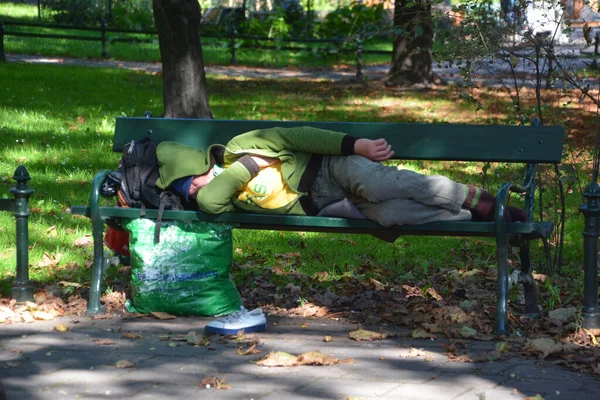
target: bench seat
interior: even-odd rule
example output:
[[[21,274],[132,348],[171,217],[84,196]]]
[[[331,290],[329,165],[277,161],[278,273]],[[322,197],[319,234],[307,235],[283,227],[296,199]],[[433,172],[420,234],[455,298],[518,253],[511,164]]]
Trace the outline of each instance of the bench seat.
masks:
[[[247,229],[318,232],[329,232],[365,234],[381,234],[388,233],[398,235],[451,236],[463,236],[496,237],[496,222],[453,221],[434,222],[418,225],[408,225],[384,227],[373,221],[367,219],[359,220],[331,217],[285,215],[271,215],[240,213],[226,213],[215,215],[211,215],[196,211],[180,211],[166,210],[163,214],[163,220],[210,222],[229,224],[236,228]],[[547,238],[553,230],[553,222],[509,222],[505,224],[506,232],[509,236],[518,236],[529,239],[540,239]],[[99,207],[101,218],[118,217],[116,218],[134,219],[140,217],[140,209],[135,209],[107,206]],[[74,206],[71,210],[72,214],[81,215],[91,217],[91,208],[87,206]],[[146,210],[146,217],[153,220],[157,218],[158,210]]]

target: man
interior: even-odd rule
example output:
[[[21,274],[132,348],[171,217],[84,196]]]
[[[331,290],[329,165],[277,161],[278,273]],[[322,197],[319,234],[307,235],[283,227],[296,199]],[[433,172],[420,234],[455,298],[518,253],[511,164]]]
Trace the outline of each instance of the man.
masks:
[[[384,139],[358,139],[343,133],[307,127],[285,128],[276,127],[246,133],[235,137],[226,146],[212,145],[207,151],[196,149],[174,142],[162,142],[157,149],[160,175],[157,185],[163,189],[170,187],[205,213],[242,212],[304,215],[329,215],[371,219],[385,226],[423,223],[445,220],[469,220],[490,221],[494,219],[495,197],[483,189],[455,182],[446,177],[438,175],[427,176],[380,163],[391,158],[394,152]],[[509,206],[505,211],[505,219],[515,221],[524,221],[526,216],[523,210]]]

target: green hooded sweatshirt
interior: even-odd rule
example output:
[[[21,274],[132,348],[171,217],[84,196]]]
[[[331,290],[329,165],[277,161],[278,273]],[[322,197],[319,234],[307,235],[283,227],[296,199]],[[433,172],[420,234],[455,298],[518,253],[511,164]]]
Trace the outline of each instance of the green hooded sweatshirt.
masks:
[[[262,209],[260,213],[293,214],[305,215],[304,211],[298,200],[307,193],[300,191],[301,180],[313,155],[354,155],[354,144],[357,139],[343,133],[309,127],[284,128],[277,127],[248,132],[235,137],[225,146],[224,159],[225,169],[198,192],[196,199],[199,209],[209,214],[217,214],[225,212],[257,211],[238,199],[237,195],[258,172],[244,155],[254,155],[272,158],[278,158],[281,162],[281,172],[288,187],[299,194],[298,198],[286,206],[276,209]],[[158,145],[157,152],[160,176],[156,186],[164,189],[177,179],[206,173],[214,162],[212,154],[223,145],[212,145],[207,152],[174,142],[163,142]]]

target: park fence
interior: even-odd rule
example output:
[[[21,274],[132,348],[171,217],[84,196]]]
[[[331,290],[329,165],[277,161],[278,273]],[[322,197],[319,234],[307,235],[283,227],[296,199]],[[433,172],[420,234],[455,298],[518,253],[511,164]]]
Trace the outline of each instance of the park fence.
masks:
[[[325,46],[318,51],[328,54],[355,54],[356,79],[363,80],[363,55],[368,54],[389,55],[391,58],[392,51],[364,49],[365,35],[359,33],[353,37],[326,39],[296,38],[277,38],[261,36],[252,36],[240,35],[232,24],[228,32],[224,33],[214,31],[201,32],[201,37],[219,40],[229,49],[230,59],[230,64],[234,66],[237,62],[237,53],[240,49],[251,50],[267,50],[301,52],[314,52],[316,46]],[[8,36],[53,39],[75,40],[100,42],[100,57],[108,58],[108,45],[119,42],[136,44],[145,43],[158,43],[157,31],[108,28],[104,20],[99,27],[75,26],[67,25],[0,21],[0,61],[5,61],[4,38]],[[38,32],[25,32],[19,28],[38,28]],[[67,34],[63,31],[78,31],[80,34]],[[91,34],[82,34],[82,32],[91,32]]]

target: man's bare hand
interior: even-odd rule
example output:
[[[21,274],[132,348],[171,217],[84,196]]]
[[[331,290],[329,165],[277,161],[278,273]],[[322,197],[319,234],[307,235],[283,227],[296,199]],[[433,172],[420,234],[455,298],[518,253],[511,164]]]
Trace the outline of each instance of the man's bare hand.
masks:
[[[257,164],[261,169],[267,167],[276,163],[280,160],[276,158],[271,158],[253,155],[252,154],[252,158]]]
[[[354,149],[355,154],[361,155],[374,161],[383,161],[391,158],[394,153],[391,149],[391,145],[389,145],[385,139],[381,138],[381,139],[372,140],[368,139],[359,139],[355,142]]]

